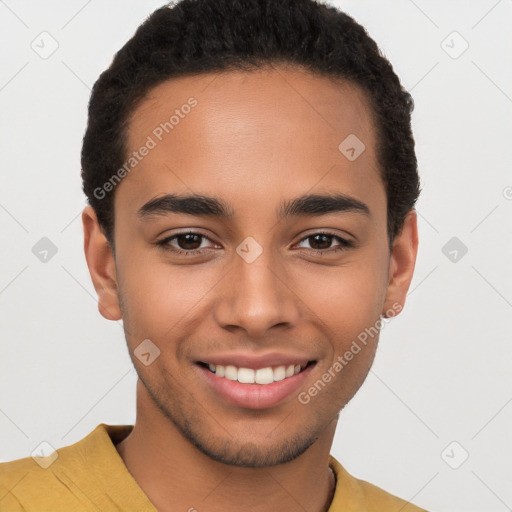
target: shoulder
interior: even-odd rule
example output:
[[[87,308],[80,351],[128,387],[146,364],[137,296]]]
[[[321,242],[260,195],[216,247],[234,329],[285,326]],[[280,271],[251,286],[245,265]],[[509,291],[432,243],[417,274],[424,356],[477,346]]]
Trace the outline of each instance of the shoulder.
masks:
[[[59,464],[55,467],[44,468],[38,465],[32,457],[28,457],[8,462],[0,463],[0,497],[2,505],[2,511],[9,512],[32,510],[32,503],[40,503],[42,494],[41,490],[44,489],[44,494],[48,496],[50,494],[54,498],[59,496],[63,491],[64,484],[62,480],[62,475],[59,479]]]
[[[48,457],[27,457],[8,462],[0,463],[0,490],[1,510],[7,512],[13,512],[33,510],[36,503],[40,506],[45,506],[47,500],[57,501],[64,506],[75,507],[76,501],[71,490],[73,483],[85,470],[85,464],[78,450],[71,450],[69,446],[58,450]]]
[[[420,508],[405,500],[389,493],[379,487],[364,480],[356,478],[349,473],[334,457],[330,456],[330,466],[334,469],[337,479],[337,483],[334,498],[328,512],[354,511],[363,512],[428,512],[424,509]]]
[[[127,434],[131,426],[112,426],[100,424],[84,438],[71,445],[57,449],[47,457],[26,457],[0,464],[0,509],[4,512],[40,512],[44,511],[59,512],[90,510],[93,496],[96,502],[93,508],[102,510],[97,505],[102,502],[103,489],[108,486],[107,479],[112,479],[112,485],[122,487],[127,473],[115,450],[113,442]]]

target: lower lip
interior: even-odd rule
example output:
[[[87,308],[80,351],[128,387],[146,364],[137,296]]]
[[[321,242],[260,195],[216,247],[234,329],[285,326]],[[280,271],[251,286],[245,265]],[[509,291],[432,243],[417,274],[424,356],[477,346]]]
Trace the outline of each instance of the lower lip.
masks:
[[[219,377],[208,369],[198,364],[198,366],[209,385],[224,399],[231,404],[245,408],[258,409],[268,408],[277,405],[291,395],[296,394],[313,368],[314,364],[311,364],[299,373],[280,381],[265,385],[255,384],[246,384],[231,380],[223,377]]]

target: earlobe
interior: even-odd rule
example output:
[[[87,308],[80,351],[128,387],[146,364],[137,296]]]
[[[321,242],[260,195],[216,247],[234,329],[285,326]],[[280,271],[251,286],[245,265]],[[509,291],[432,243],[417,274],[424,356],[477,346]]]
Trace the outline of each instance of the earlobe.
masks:
[[[98,296],[98,310],[103,317],[109,320],[120,320],[122,316],[119,304],[117,279],[116,274],[115,262],[111,247],[107,239],[100,228],[95,211],[91,206],[86,206],[82,213],[82,220],[84,232],[84,250],[87,263],[93,284]]]
[[[116,321],[122,318],[121,312],[119,306],[118,295],[114,290],[110,289],[102,289],[98,294],[98,309],[101,315],[106,319]]]
[[[396,237],[394,241],[389,264],[389,278],[385,302],[382,314],[385,317],[396,316],[404,308],[407,293],[413,276],[417,254],[418,245],[417,216],[415,209],[411,209],[406,216],[402,230]]]

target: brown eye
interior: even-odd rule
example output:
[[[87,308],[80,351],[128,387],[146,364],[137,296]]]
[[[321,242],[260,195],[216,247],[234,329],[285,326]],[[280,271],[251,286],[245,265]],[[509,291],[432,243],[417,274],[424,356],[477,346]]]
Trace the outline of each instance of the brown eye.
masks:
[[[324,234],[319,234],[313,235],[308,238],[313,249],[318,250],[324,250],[330,248],[332,241],[333,237],[329,235]]]
[[[193,255],[202,253],[206,246],[201,247],[203,241],[208,241],[213,243],[210,239],[201,233],[189,232],[181,232],[155,243],[158,247],[166,251],[182,255]]]
[[[191,250],[198,249],[201,245],[201,241],[202,235],[197,234],[193,233],[186,233],[175,236],[177,244],[180,249]]]
[[[345,239],[332,233],[324,232],[319,232],[310,235],[302,239],[299,244],[303,243],[307,241],[309,244],[312,252],[321,254],[324,253],[332,253],[349,248],[354,246],[353,242]],[[333,241],[337,241],[338,245],[333,247],[332,244]]]

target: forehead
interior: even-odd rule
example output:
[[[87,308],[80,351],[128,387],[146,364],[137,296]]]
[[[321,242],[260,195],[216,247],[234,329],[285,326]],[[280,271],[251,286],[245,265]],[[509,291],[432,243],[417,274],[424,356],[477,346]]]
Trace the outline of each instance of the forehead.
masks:
[[[324,191],[333,187],[356,196],[366,195],[372,186],[382,189],[375,152],[375,131],[371,109],[365,93],[358,87],[346,81],[329,79],[297,68],[282,68],[211,73],[169,80],[151,89],[129,119],[128,156],[146,146],[151,148],[137,162],[118,188],[115,200],[134,207],[157,195],[168,192],[210,193],[258,202],[258,198],[282,197],[285,190],[300,195],[315,187]],[[356,151],[364,150],[357,159],[351,160],[342,151],[355,144]]]

